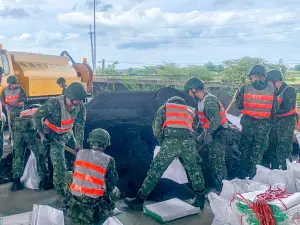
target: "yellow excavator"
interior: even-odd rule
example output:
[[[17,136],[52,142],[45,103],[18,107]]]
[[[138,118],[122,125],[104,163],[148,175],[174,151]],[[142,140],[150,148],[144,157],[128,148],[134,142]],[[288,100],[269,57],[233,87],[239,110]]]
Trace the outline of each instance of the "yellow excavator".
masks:
[[[75,63],[71,56],[65,51],[59,56],[40,54],[11,51],[6,51],[0,43],[0,66],[2,66],[4,70],[4,76],[0,88],[0,92],[2,92],[3,88],[7,86],[7,82],[6,81],[8,76],[13,75],[17,76],[19,80],[19,84],[25,89],[29,102],[37,102],[44,101],[53,96],[61,95],[62,91],[56,82],[59,77],[64,77],[66,81],[67,85],[75,81],[84,83],[89,93],[91,93],[93,88],[93,70],[87,63],[87,59],[83,57],[83,63]]]

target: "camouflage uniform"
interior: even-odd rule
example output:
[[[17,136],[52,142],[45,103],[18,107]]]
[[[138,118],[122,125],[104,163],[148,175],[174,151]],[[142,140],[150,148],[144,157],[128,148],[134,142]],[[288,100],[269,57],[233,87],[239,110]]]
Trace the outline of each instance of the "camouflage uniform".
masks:
[[[14,133],[13,138],[14,143],[13,150],[13,160],[12,171],[14,179],[20,179],[24,172],[25,152],[26,148],[29,148],[33,152],[37,162],[37,171],[41,179],[41,180],[45,180],[48,172],[46,164],[46,160],[43,154],[40,153],[40,149],[44,149],[41,143],[36,137],[36,130],[33,124],[33,119],[29,117],[23,117],[21,118],[19,117],[15,119]]]
[[[50,155],[53,166],[53,184],[59,195],[63,195],[63,184],[66,171],[66,167],[64,146],[69,143],[70,147],[74,149],[77,147],[82,147],[77,144],[72,131],[66,132],[68,133],[58,134],[51,130],[45,125],[43,125],[42,120],[47,119],[52,124],[59,127],[61,124],[61,109],[59,101],[55,98],[51,98],[43,105],[37,111],[34,116],[34,120],[38,131],[47,134],[48,136],[50,148]],[[76,132],[76,139],[82,144],[84,137],[84,128],[86,117],[86,111],[84,105],[79,106],[74,108],[72,112],[69,113],[77,118],[74,125],[78,132]]]
[[[143,197],[147,197],[155,187],[159,180],[162,176],[165,171],[175,158],[179,159],[184,167],[192,184],[193,188],[195,192],[201,192],[205,189],[204,182],[201,165],[201,159],[197,151],[193,133],[186,129],[180,128],[168,128],[162,129],[163,125],[166,120],[166,110],[164,105],[158,111],[152,126],[154,134],[157,138],[161,145],[161,149],[154,159],[148,172],[147,177],[144,182],[139,192]]]
[[[242,179],[248,176],[253,177],[256,172],[256,165],[261,164],[263,156],[268,147],[269,143],[269,135],[272,125],[271,118],[263,119],[257,119],[247,115],[243,115],[241,119],[242,131],[240,145],[240,150],[241,154],[240,161],[240,168],[241,172],[240,175]],[[245,86],[242,86],[238,92],[236,100],[236,104],[237,108],[241,110],[244,109],[244,100]],[[265,89],[268,85],[268,81],[256,81],[251,84],[255,89],[260,90]],[[273,116],[276,109],[276,104],[273,107]],[[276,102],[274,100],[274,105]]]
[[[0,118],[0,161],[2,159],[3,153],[3,122]]]
[[[211,134],[213,139],[212,143],[208,144],[208,154],[209,162],[212,172],[216,186],[217,191],[222,191],[222,180],[227,180],[227,172],[225,158],[226,149],[225,142],[226,144],[226,139],[225,135],[223,135],[226,130],[228,122],[224,125],[220,125],[222,118],[220,114],[221,110],[219,100],[214,96],[210,97],[207,97],[204,103],[204,108],[203,113],[204,111],[205,116],[210,122],[210,127],[205,131]],[[203,132],[202,137],[206,136]],[[200,104],[201,100],[199,103]]]
[[[62,93],[62,95],[65,95],[67,87],[69,86],[65,85],[63,88]]]
[[[281,117],[275,117],[273,124],[269,137],[270,139],[269,143],[269,147],[264,156],[264,165],[269,166],[270,164],[272,169],[278,169],[281,165],[282,169],[286,169],[286,159],[291,160],[291,155],[293,148],[293,137],[295,128],[297,121],[297,114]],[[289,112],[295,109],[296,103],[296,90],[292,87],[287,87],[288,85],[284,81],[282,87],[278,90],[277,95],[278,97],[286,87],[288,88],[283,92],[283,101],[280,105],[276,115],[281,115]]]
[[[6,100],[5,89],[7,89],[10,87],[5,87],[2,92],[1,97],[1,101],[5,108],[7,113],[7,116],[10,117],[11,124],[11,128],[13,132],[13,127],[15,122],[15,118],[19,117],[20,116],[20,112],[24,109],[24,106],[13,106],[6,103],[5,98]],[[17,99],[16,103],[20,103],[21,102],[25,104],[27,100],[27,96],[25,91],[22,87],[18,85],[16,88],[16,89],[20,89],[21,98]]]

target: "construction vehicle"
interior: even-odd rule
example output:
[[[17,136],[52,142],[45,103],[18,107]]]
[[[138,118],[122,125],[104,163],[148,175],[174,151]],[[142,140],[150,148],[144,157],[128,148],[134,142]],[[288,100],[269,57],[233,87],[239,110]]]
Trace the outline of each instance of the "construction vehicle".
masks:
[[[87,63],[87,59],[83,58],[83,63],[75,63],[71,56],[65,51],[59,56],[40,54],[11,51],[6,51],[0,43],[0,66],[2,66],[4,70],[4,76],[0,88],[1,92],[7,85],[6,81],[8,76],[13,75],[17,76],[19,80],[19,84],[24,88],[30,102],[39,102],[47,100],[49,97],[54,96],[61,95],[62,91],[56,82],[59,77],[64,77],[66,81],[67,85],[73,82],[81,82],[86,86],[89,93],[92,93],[93,81],[93,71]],[[71,60],[72,65],[69,64]]]

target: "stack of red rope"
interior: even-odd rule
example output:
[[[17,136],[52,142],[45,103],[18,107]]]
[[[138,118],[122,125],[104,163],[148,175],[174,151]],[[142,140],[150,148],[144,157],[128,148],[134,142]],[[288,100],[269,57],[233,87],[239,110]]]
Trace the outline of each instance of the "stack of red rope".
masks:
[[[246,203],[255,213],[261,225],[276,225],[276,221],[274,217],[273,212],[271,208],[268,203],[269,202],[275,200],[279,200],[287,210],[286,206],[284,204],[281,200],[281,199],[289,197],[292,194],[288,194],[286,190],[279,189],[275,190],[271,190],[271,187],[269,190],[264,193],[257,195],[252,205],[249,201],[240,194],[238,194]]]

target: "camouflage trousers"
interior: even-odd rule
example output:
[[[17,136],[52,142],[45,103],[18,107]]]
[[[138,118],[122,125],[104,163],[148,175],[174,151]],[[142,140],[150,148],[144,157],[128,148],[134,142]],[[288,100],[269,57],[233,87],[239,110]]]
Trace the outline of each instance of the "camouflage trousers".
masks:
[[[14,129],[13,138],[14,143],[13,150],[13,160],[12,169],[13,177],[14,179],[18,179],[22,177],[24,170],[25,156],[26,148],[30,149],[33,153],[36,159],[37,163],[37,170],[39,177],[40,175],[41,181],[45,179],[48,173],[48,171],[46,163],[46,158],[40,153],[40,149],[44,147],[42,145],[40,142],[36,137],[36,133],[35,131],[31,132],[18,132],[17,128]]]
[[[240,144],[239,148],[241,153],[240,162],[240,178],[250,177],[251,179],[256,173],[256,165],[261,165],[263,156],[268,147],[269,143],[269,136],[272,125],[270,120],[265,119],[261,120],[257,119],[252,119],[250,120],[242,118],[242,130]]]
[[[112,216],[115,206],[114,200],[116,200],[114,190],[112,193],[108,193],[106,196],[100,197],[95,199],[90,197],[84,196],[79,197],[73,196],[69,190],[71,184],[73,179],[73,173],[70,171],[66,173],[64,187],[68,203],[68,215],[71,219],[73,224],[79,225],[94,224],[102,224],[108,217]]]
[[[286,159],[292,160],[292,156],[291,154],[293,150],[293,137],[295,128],[297,121],[296,116],[291,116],[287,117],[277,118],[272,127],[269,137],[270,141],[269,142],[269,146],[267,150],[264,155],[263,162],[264,165],[273,169],[277,169],[281,168],[285,170],[287,169],[286,164]]]
[[[3,153],[3,143],[4,145],[3,140],[3,122],[4,121],[0,120],[0,161],[2,159]]]
[[[195,192],[202,192],[205,188],[204,184],[204,180],[201,165],[201,159],[197,151],[196,146],[196,142],[191,139],[185,139],[170,137],[165,137],[161,145],[161,149],[154,159],[148,172],[146,179],[145,179],[139,192],[142,196],[147,197],[152,191],[155,187],[165,171],[175,158],[178,158],[184,167],[191,182],[193,188]]]
[[[8,112],[7,116],[8,122],[10,119],[11,129],[11,133],[12,131],[11,137],[12,139],[12,136],[14,129],[16,118],[18,118],[20,116],[20,112],[24,109],[20,108],[21,109],[16,108],[12,110],[13,111]]]
[[[50,140],[49,144],[50,148],[50,157],[52,162],[53,168],[53,183],[54,187],[59,195],[63,196],[64,194],[63,188],[65,179],[65,176],[67,169],[66,163],[64,146],[68,143],[69,143],[70,147],[74,149],[76,148],[76,142],[72,132],[70,132],[63,134],[57,134],[53,132],[50,135]]]

